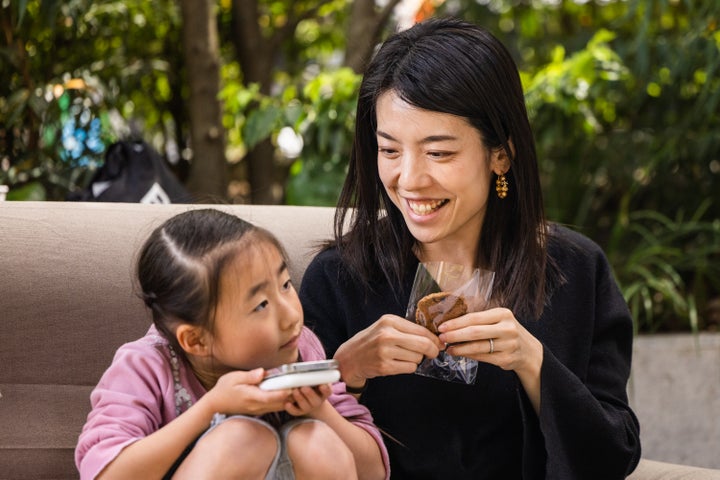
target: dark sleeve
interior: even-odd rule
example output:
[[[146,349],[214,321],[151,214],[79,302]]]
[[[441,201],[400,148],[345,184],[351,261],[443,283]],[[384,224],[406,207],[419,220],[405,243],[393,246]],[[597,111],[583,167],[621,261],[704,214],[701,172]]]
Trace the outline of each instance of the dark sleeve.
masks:
[[[640,457],[639,423],[628,402],[627,386],[631,365],[633,330],[630,312],[614,279],[606,257],[594,243],[587,241],[581,247],[583,255],[570,255],[574,259],[565,265],[569,277],[563,293],[559,295],[563,304],[574,303],[571,308],[562,308],[551,303],[554,313],[552,319],[554,329],[562,328],[565,332],[549,336],[544,341],[544,358],[541,374],[541,404],[539,422],[547,453],[547,478],[622,480],[635,469]],[[551,336],[565,336],[561,343],[554,344]]]
[[[347,300],[343,298],[342,286],[348,282],[342,279],[340,263],[336,250],[332,249],[320,253],[309,264],[302,279],[299,295],[304,312],[305,323],[318,337],[321,341],[329,358],[333,357],[340,345],[350,338],[349,323],[351,317]]]

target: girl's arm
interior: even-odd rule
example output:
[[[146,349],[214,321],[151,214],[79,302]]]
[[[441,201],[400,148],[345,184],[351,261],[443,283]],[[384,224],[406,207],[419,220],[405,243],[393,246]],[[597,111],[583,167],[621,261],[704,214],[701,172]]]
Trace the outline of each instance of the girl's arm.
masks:
[[[160,478],[166,473],[188,445],[197,439],[209,426],[213,415],[218,412],[254,415],[259,415],[272,411],[278,411],[283,409],[289,390],[281,390],[270,392],[260,390],[257,385],[263,378],[264,369],[257,369],[249,372],[231,372],[220,378],[215,386],[192,406],[178,417],[161,427],[127,445],[102,469],[96,478]],[[107,437],[107,431],[115,431],[122,432],[123,428],[118,425],[122,420],[116,419],[114,427],[111,418],[103,435]],[[117,442],[121,442],[128,436],[119,432]]]
[[[153,478],[162,478],[187,446],[195,440],[209,425],[214,412],[204,397],[178,417],[163,427],[151,434],[125,447],[116,458],[103,469],[97,477],[98,479]]]

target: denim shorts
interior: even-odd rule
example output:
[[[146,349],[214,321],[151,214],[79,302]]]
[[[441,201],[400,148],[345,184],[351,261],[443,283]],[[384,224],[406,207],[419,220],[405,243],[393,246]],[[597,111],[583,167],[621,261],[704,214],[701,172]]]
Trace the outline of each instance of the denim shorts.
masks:
[[[293,419],[283,424],[277,429],[267,422],[259,418],[242,415],[227,415],[216,413],[213,418],[210,426],[206,432],[200,436],[198,440],[202,439],[206,435],[223,422],[230,419],[240,418],[266,426],[274,435],[278,444],[278,450],[265,478],[265,480],[294,480],[294,475],[293,466],[287,451],[287,437],[290,431],[296,426],[303,423],[315,422],[319,420],[304,418],[299,418]]]

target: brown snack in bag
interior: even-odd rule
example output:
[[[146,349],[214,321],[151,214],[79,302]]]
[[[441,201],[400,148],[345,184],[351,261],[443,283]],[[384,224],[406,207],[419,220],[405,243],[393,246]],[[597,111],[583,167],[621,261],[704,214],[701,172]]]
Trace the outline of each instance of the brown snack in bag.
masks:
[[[443,322],[463,315],[468,312],[468,307],[463,296],[459,296],[448,292],[437,292],[425,296],[418,301],[415,316],[416,323],[424,326],[437,335],[439,333],[437,327]]]

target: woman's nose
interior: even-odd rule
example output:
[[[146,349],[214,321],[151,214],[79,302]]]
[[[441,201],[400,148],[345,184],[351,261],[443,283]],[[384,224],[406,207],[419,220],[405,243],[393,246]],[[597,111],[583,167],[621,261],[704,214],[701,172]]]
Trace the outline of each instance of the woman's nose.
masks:
[[[399,166],[398,186],[405,190],[412,190],[424,186],[428,178],[424,163],[420,158],[410,154],[404,154]]]

